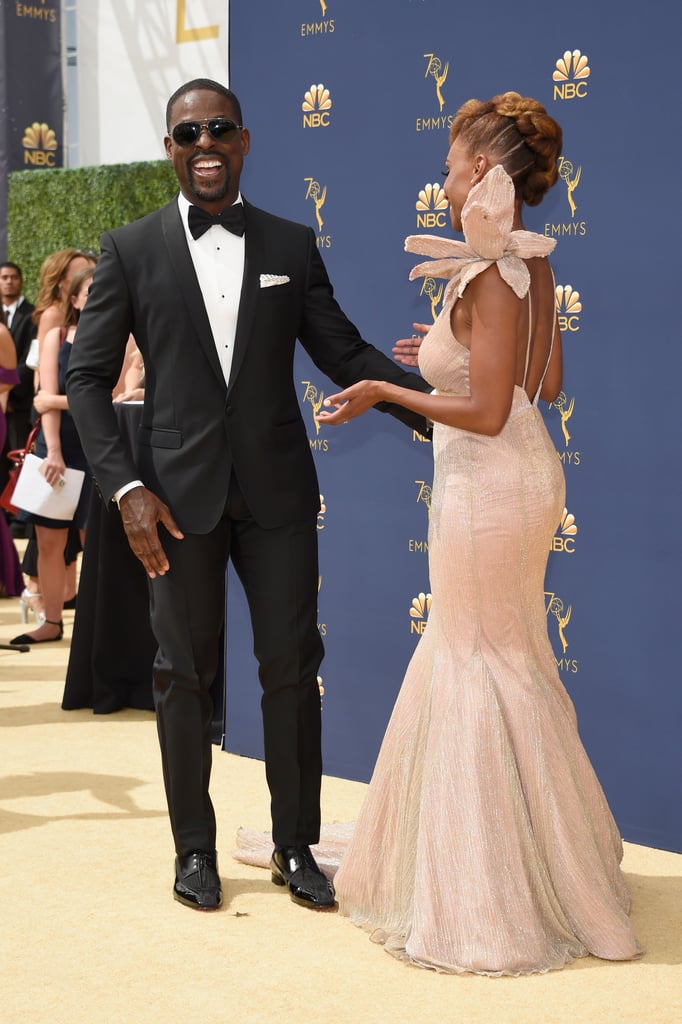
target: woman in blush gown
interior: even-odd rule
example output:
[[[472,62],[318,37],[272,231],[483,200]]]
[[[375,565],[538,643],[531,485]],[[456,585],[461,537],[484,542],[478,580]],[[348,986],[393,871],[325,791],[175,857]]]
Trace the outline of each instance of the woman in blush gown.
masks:
[[[407,250],[436,258],[413,269],[412,275],[449,277],[441,314],[420,346],[419,367],[436,392],[425,395],[378,381],[364,381],[328,399],[320,421],[340,424],[382,401],[398,402],[434,421],[434,471],[429,538],[432,605],[428,625],[414,653],[393,712],[359,819],[335,880],[340,909],[397,957],[442,971],[515,975],[556,969],[585,954],[620,961],[641,955],[629,918],[629,893],[620,869],[623,845],[603,792],[579,738],[573,705],[559,678],[548,636],[544,603],[544,577],[550,544],[564,507],[565,491],[562,467],[538,409],[538,399],[552,401],[561,389],[562,368],[553,276],[546,257],[556,243],[522,228],[522,203],[537,204],[556,179],[562,131],[539,103],[510,92],[484,103],[472,99],[460,109],[452,125],[445,186],[454,229],[464,233],[465,243],[427,236],[408,238]]]

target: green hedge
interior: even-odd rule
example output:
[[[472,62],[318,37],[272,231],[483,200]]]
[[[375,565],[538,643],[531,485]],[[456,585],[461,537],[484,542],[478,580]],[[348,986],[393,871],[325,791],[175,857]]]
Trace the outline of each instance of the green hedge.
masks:
[[[136,219],[168,202],[178,191],[177,183],[171,164],[167,161],[66,169],[37,170],[14,172],[9,177],[7,249],[8,259],[21,265],[24,275],[24,291],[29,299],[35,298],[41,265],[45,257],[57,249],[72,246],[98,252],[100,236],[105,231]]]

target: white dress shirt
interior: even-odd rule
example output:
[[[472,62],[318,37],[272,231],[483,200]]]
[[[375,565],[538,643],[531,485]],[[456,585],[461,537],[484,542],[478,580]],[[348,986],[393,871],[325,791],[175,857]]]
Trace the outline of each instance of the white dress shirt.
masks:
[[[245,239],[234,234],[219,225],[211,226],[198,240],[192,237],[188,224],[189,202],[181,192],[178,197],[178,205],[188,246],[204,301],[218,356],[226,383],[228,383],[232,363],[237,320],[244,271],[245,253]],[[243,202],[239,193],[236,203]]]
[[[23,294],[13,303],[8,306],[3,305],[3,311],[5,315],[5,324],[9,330],[10,329],[13,318],[17,308],[23,300]]]

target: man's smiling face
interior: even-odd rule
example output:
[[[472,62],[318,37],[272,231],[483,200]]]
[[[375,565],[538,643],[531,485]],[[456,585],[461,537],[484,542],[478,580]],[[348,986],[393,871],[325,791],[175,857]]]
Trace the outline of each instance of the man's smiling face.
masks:
[[[167,157],[171,160],[182,192],[189,201],[211,213],[217,213],[233,203],[237,196],[244,156],[249,152],[249,134],[247,129],[237,129],[222,139],[214,139],[205,127],[197,139],[185,147],[175,142],[172,136],[173,129],[180,122],[200,122],[217,118],[229,119],[238,125],[238,114],[229,99],[216,92],[205,90],[195,90],[180,96],[171,109],[169,132],[164,141]]]

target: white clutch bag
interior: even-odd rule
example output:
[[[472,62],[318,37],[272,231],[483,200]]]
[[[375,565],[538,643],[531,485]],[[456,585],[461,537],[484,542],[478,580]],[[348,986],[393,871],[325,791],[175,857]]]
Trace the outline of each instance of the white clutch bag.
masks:
[[[84,481],[85,473],[80,470],[66,468],[59,486],[53,487],[46,480],[40,470],[43,460],[34,454],[27,454],[24,459],[12,497],[13,504],[20,509],[39,515],[68,522],[73,519]]]
[[[37,371],[39,368],[39,344],[37,336],[31,340],[28,352],[25,361],[26,366]]]

